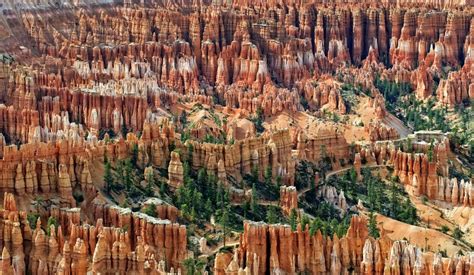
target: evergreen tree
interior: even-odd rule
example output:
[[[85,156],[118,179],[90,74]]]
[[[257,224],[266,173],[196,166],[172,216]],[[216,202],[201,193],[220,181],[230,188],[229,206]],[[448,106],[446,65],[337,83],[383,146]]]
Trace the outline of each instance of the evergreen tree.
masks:
[[[201,275],[203,274],[203,270],[205,266],[205,262],[203,260],[199,259],[192,258],[188,258],[183,261],[183,266],[186,271],[185,274],[190,275]]]
[[[357,182],[357,173],[353,167],[350,170],[350,180],[352,184],[356,184]]]
[[[291,211],[290,216],[290,224],[292,231],[296,231],[297,227],[297,212],[295,208],[294,207]]]
[[[125,185],[127,191],[130,191],[134,181],[133,176],[133,167],[132,163],[130,159],[126,159],[124,169],[124,178],[123,178]]]
[[[407,149],[406,147],[407,152],[412,152],[413,148],[412,142],[410,138],[408,138],[406,142],[406,145]]]
[[[272,206],[269,206],[267,210],[266,216],[267,220],[267,223],[272,224],[274,224],[278,222],[278,218],[276,210],[276,207]]]
[[[145,192],[147,196],[152,196],[153,194],[153,189],[152,189],[155,184],[155,179],[153,173],[153,172],[149,174],[148,174],[146,179],[147,183],[146,187]]]
[[[373,237],[374,238],[379,238],[380,236],[379,230],[377,227],[377,225],[376,216],[375,216],[373,211],[370,211],[369,214],[369,221],[368,225],[369,235]]]
[[[125,123],[124,124],[123,122],[121,132],[122,132],[122,136],[125,140],[128,132],[128,129]]]
[[[205,212],[208,219],[212,214],[214,211],[213,207],[211,206],[213,205],[211,200],[212,199],[208,198],[205,205]]]
[[[221,215],[219,221],[220,226],[221,224],[223,235],[223,245],[225,248],[226,244],[226,238],[229,228],[229,211],[228,207],[224,207]]]
[[[311,223],[309,232],[312,237],[317,231],[317,230],[322,228],[323,224],[322,220],[318,217],[316,217]]]
[[[305,230],[307,224],[308,225],[310,223],[309,219],[307,215],[302,215],[300,223],[301,225],[301,229],[304,230]]]
[[[54,225],[56,231],[58,228],[58,223],[56,219],[57,218],[51,217],[49,217],[47,223],[46,232],[48,236],[51,236],[51,230],[50,232],[51,226],[52,225]]]
[[[188,122],[187,117],[186,111],[182,111],[179,118],[181,124],[183,128],[186,126],[187,122]]]
[[[279,189],[282,184],[282,178],[279,174],[276,178],[276,185]]]
[[[413,206],[408,198],[406,198],[401,205],[396,217],[393,217],[402,221],[413,225],[417,224],[418,220],[418,216],[416,210],[417,209]]]
[[[264,119],[263,115],[263,111],[261,107],[258,107],[256,113],[255,117],[251,120],[254,122],[255,128],[257,132],[258,133],[262,133],[265,129],[263,126]]]
[[[398,193],[399,191],[397,185],[393,180],[390,185],[389,192],[388,200],[389,204],[389,216],[396,218],[397,218],[398,208],[400,202],[399,199]]]
[[[205,183],[207,176],[207,174],[205,169],[204,168],[200,168],[202,169],[199,169],[197,179],[197,183],[199,186],[207,184]]]
[[[365,177],[363,178],[367,179],[367,193],[368,207],[372,210],[373,210],[377,203],[376,202],[376,192],[372,177],[369,178]]]
[[[272,178],[272,169],[270,165],[265,169],[264,177],[265,183],[267,186],[271,186],[273,185]]]
[[[254,215],[256,214],[256,210],[258,205],[257,206],[257,202],[258,198],[256,189],[255,184],[256,183],[253,183],[252,188],[251,206],[251,210]]]
[[[252,167],[251,173],[252,177],[252,183],[257,183],[259,180],[259,171],[257,166],[253,166],[255,167]]]
[[[331,166],[330,159],[328,155],[327,154],[327,150],[325,145],[321,145],[320,150],[320,155],[319,166],[321,174],[321,182],[322,184],[325,180],[326,174],[329,169],[330,171]]]
[[[137,166],[138,156],[139,150],[138,145],[139,144],[135,143],[132,145],[131,160],[130,159],[131,163],[135,168]]]
[[[165,182],[163,180],[160,185],[159,191],[160,193],[160,197],[163,198],[164,198],[164,197],[166,193],[167,186]]]
[[[117,189],[122,189],[125,177],[126,172],[125,169],[125,163],[123,160],[119,160],[116,164],[114,174],[114,187]]]
[[[149,216],[153,217],[157,217],[156,205],[152,203],[150,204],[144,208],[143,213],[147,214]]]
[[[104,179],[105,191],[109,194],[114,185],[114,179],[112,173],[111,165],[107,158],[105,159],[104,170]]]
[[[217,208],[222,209],[223,205],[223,194],[224,192],[221,185],[218,185],[216,194],[216,198],[215,199]]]
[[[433,160],[433,152],[434,146],[433,141],[431,141],[428,151],[427,156],[428,154],[428,161],[431,163]]]
[[[247,219],[247,216],[250,209],[251,211],[251,205],[249,201],[247,200],[245,200],[242,206],[243,210],[244,219]]]

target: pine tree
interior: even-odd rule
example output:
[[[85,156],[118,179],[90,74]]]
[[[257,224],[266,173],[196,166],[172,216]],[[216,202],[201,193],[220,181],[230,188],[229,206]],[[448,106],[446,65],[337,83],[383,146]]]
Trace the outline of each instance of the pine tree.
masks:
[[[182,264],[186,272],[184,273],[190,275],[194,275],[203,274],[202,272],[205,266],[205,262],[203,260],[199,259],[192,258],[188,258],[183,261]]]
[[[323,224],[322,220],[318,217],[317,216],[311,223],[309,232],[312,237],[316,232],[317,230],[322,228]]]
[[[274,224],[278,222],[278,219],[276,211],[276,207],[272,206],[269,206],[267,210],[266,216],[267,220],[267,223],[272,224]]]
[[[126,172],[125,165],[125,161],[121,160],[116,163],[114,171],[114,187],[117,189],[123,189],[123,185],[125,177]]]
[[[56,219],[57,218],[51,217],[49,217],[47,223],[47,225],[46,232],[48,236],[51,236],[51,232],[50,230],[52,225],[54,225],[55,226],[55,230],[59,229],[58,228],[58,223]]]
[[[257,166],[253,166],[251,171],[252,177],[252,183],[254,183],[258,182],[259,178],[259,170]]]
[[[127,191],[130,191],[131,187],[133,184],[133,168],[132,163],[130,159],[128,159],[125,161],[124,172],[124,178],[123,178],[126,188]]]
[[[114,185],[114,179],[112,175],[111,166],[111,165],[107,158],[105,159],[104,170],[104,178],[105,191],[109,194]]]
[[[152,203],[145,207],[145,210],[144,208],[143,213],[147,214],[148,216],[155,217],[157,216],[156,207],[156,205]]]
[[[226,244],[226,237],[228,232],[229,220],[229,211],[228,207],[224,207],[221,215],[219,221],[220,224],[223,229],[223,245],[225,248]]]
[[[152,189],[155,184],[155,179],[153,173],[153,172],[151,173],[146,175],[146,180],[147,184],[145,190],[146,195],[148,196],[152,196],[153,194],[153,189]]]
[[[374,238],[379,238],[380,236],[379,230],[377,227],[377,225],[376,216],[375,216],[373,211],[370,211],[369,214],[369,221],[368,225],[369,235],[373,237]]]
[[[252,186],[252,191],[251,206],[251,210],[253,214],[256,214],[257,204],[257,202],[258,198],[256,189],[255,184],[254,182]]]
[[[370,177],[371,178],[363,177],[367,179],[367,193],[368,205],[371,210],[376,206],[376,198],[375,189],[373,181],[374,180]]]
[[[427,152],[428,157],[428,161],[431,163],[433,160],[433,152],[434,146],[433,141],[431,141],[430,146],[428,150],[428,154]]]
[[[123,122],[121,132],[122,132],[122,136],[125,140],[128,132],[128,129],[125,123],[124,124]]]
[[[301,229],[304,230],[305,230],[306,226],[307,225],[308,225],[310,221],[309,220],[308,216],[306,215],[302,215],[300,223],[301,225]]]
[[[206,181],[207,175],[206,170],[204,168],[200,168],[202,169],[199,169],[197,179],[197,184],[200,185],[204,185]]]
[[[213,211],[212,202],[210,198],[208,198],[205,205],[205,209],[206,215],[208,218],[212,215]]]
[[[292,231],[296,231],[297,227],[297,212],[295,208],[294,207],[291,211],[290,216],[290,224]]]
[[[270,165],[265,169],[264,177],[265,181],[265,183],[268,187],[269,186],[273,185],[272,178],[272,169]]]
[[[352,184],[356,184],[357,182],[357,173],[354,168],[351,168],[350,173],[350,180]]]
[[[321,145],[320,150],[320,156],[319,165],[321,173],[321,182],[322,184],[325,180],[326,174],[328,170],[329,170],[331,165],[330,163],[330,159],[327,154],[327,150],[325,145]]]
[[[135,167],[137,166],[138,156],[139,150],[138,145],[139,144],[135,143],[132,145],[131,160],[131,164]]]
[[[399,203],[400,203],[398,193],[399,191],[397,186],[395,182],[392,181],[390,185],[388,200],[389,198],[389,206],[390,216],[394,218],[398,218],[395,216],[397,216]]]
[[[159,191],[160,193],[160,197],[163,198],[164,198],[164,197],[166,193],[166,184],[163,180],[160,185]]]

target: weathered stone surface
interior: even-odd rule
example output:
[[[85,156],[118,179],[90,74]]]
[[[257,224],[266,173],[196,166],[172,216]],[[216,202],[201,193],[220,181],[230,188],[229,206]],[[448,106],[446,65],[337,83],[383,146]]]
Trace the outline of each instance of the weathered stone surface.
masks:
[[[298,208],[298,193],[295,187],[293,186],[281,186],[280,189],[280,206],[286,215],[290,215],[291,211]]]
[[[170,163],[168,167],[168,176],[169,180],[168,184],[174,188],[177,188],[182,185],[184,181],[183,176],[183,165],[180,159],[180,155],[176,152],[171,152],[171,158]]]

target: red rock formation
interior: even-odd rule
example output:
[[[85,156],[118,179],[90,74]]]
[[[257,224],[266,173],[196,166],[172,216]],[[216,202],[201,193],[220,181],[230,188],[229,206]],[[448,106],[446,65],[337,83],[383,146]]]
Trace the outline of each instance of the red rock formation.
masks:
[[[363,242],[367,237],[367,230],[365,220],[359,218],[353,217],[349,230],[346,236],[340,239],[336,235],[333,239],[324,237],[317,231],[315,235],[311,236],[307,228],[303,231],[299,226],[297,231],[293,232],[288,226],[276,225],[269,225],[258,223],[247,222],[244,226],[244,232],[241,237],[241,245],[239,249],[239,267],[243,269],[260,273],[269,272],[279,269],[285,272],[295,272],[304,270],[308,270],[313,273],[329,272],[336,270],[342,272],[351,266],[358,268],[362,259],[362,248]]]
[[[306,101],[311,111],[325,109],[343,114],[348,111],[338,83],[348,83],[370,96],[367,108],[373,109],[378,119],[384,119],[387,113],[383,97],[374,86],[375,75],[399,83],[410,83],[419,99],[426,99],[432,94],[435,80],[450,69],[447,79],[442,79],[436,91],[438,101],[451,107],[473,98],[474,88],[472,71],[474,31],[471,1],[425,0],[319,2],[259,0],[209,1],[124,1],[123,7],[104,1],[63,1],[54,8],[49,1],[4,1],[0,23],[0,48],[16,57],[11,66],[6,55],[0,63],[0,189],[27,198],[38,195],[48,200],[59,197],[58,205],[42,213],[35,230],[31,232],[25,213],[17,210],[12,195],[6,195],[1,217],[2,273],[64,274],[113,273],[162,274],[170,267],[177,268],[186,256],[186,231],[184,227],[160,218],[176,219],[177,210],[167,205],[157,205],[159,220],[100,202],[97,192],[102,186],[99,166],[105,158],[113,164],[129,157],[138,146],[137,167],[169,168],[169,184],[175,188],[183,183],[183,162],[187,160],[194,170],[204,168],[224,183],[231,178],[238,180],[258,167],[260,179],[269,167],[274,178],[280,176],[287,185],[294,185],[296,158],[317,162],[323,157],[330,157],[334,168],[349,159],[348,144],[335,129],[318,129],[313,136],[299,132],[293,144],[289,131],[268,131],[260,137],[250,136],[233,144],[219,145],[190,141],[183,145],[175,135],[175,127],[163,114],[192,102],[234,109],[244,117],[261,110],[265,118],[284,112],[292,114],[305,109]],[[388,245],[368,238],[354,219],[349,235],[341,239],[310,235],[306,229],[290,233],[286,227],[247,224],[238,256],[216,263],[220,272],[239,272],[239,265],[250,273],[273,272],[277,267],[288,273],[299,271],[342,273],[351,265],[367,274],[386,272],[398,274],[403,265],[404,271],[427,272],[418,251],[403,243],[397,243],[388,256]],[[371,164],[392,163],[399,178],[417,194],[459,205],[472,205],[472,188],[470,183],[447,180],[447,143],[437,143],[432,161],[426,152],[414,154],[396,149],[386,143],[376,143],[362,148],[355,161],[359,175],[362,159]],[[366,128],[372,141],[397,138],[395,130],[371,123]],[[282,199],[284,207],[290,209],[297,205],[294,192],[284,192]],[[457,259],[449,262],[448,271],[462,270],[470,261]],[[344,194],[327,191],[335,204],[343,208]],[[58,221],[58,227],[42,228],[45,215]],[[84,201],[79,205],[72,192],[84,194]],[[176,147],[183,155],[169,151]],[[142,132],[139,138],[130,132]],[[77,203],[85,213],[73,207]],[[423,150],[428,146],[417,144]]]
[[[166,203],[159,199],[153,198],[144,202],[143,207],[146,207],[151,204],[154,204],[156,208],[156,214],[158,218],[165,220],[169,220],[172,222],[176,222],[179,215],[179,210],[175,207]]]
[[[196,170],[202,167],[206,168],[209,173],[219,174],[219,161],[224,165],[226,175],[231,175],[238,179],[251,172],[253,167],[258,168],[260,178],[262,179],[267,168],[270,167],[274,178],[281,176],[285,183],[292,185],[294,181],[294,161],[291,156],[291,140],[289,130],[280,130],[273,133],[268,133],[256,138],[248,138],[236,141],[234,145],[226,145],[203,143],[192,141],[188,141],[187,145],[193,149],[191,156],[191,166]],[[221,165],[221,176],[224,171]]]
[[[431,270],[450,270],[450,266],[460,274],[469,274],[469,270],[461,268],[472,262],[472,257],[467,256],[459,258],[456,264],[450,259],[442,259],[439,253],[433,258],[431,253],[426,253],[404,241],[392,241],[385,235],[376,240],[368,236],[365,219],[353,217],[351,221],[351,225],[345,237],[338,238],[336,234],[333,238],[323,237],[319,231],[313,236],[309,235],[308,229],[302,230],[299,226],[297,231],[293,231],[287,226],[247,222],[244,227],[244,232],[241,236],[241,246],[237,252],[238,258],[230,259],[230,255],[218,254],[216,260],[216,273],[223,274],[234,274],[242,272],[258,273],[279,271],[295,273],[306,270],[312,273],[323,273],[340,274],[352,269],[361,274],[381,274],[389,272],[390,274],[415,273],[423,274]],[[442,272],[433,271],[437,274],[442,274]]]
[[[48,236],[41,226],[41,220],[36,225],[36,229],[32,232],[28,223],[25,212],[18,212],[13,194],[5,193],[1,224],[4,231],[2,235],[2,242],[5,246],[2,254],[2,273],[11,274],[12,267],[17,272],[25,273],[25,258],[29,261],[28,268],[33,273],[40,273],[51,274],[67,272],[77,274],[83,274],[91,268],[97,272],[139,271],[146,272],[162,269],[157,263],[163,259],[170,266],[177,268],[186,255],[186,230],[184,226],[173,224],[166,220],[155,219],[141,214],[133,214],[127,209],[121,209],[107,206],[96,202],[94,211],[97,222],[96,226],[80,225],[80,213],[73,209],[62,212],[52,211],[52,217],[56,217],[59,223],[58,229],[51,225]],[[104,213],[105,223],[114,227],[105,227],[102,218],[97,218],[100,213]],[[24,242],[31,243],[31,251],[24,246]],[[123,230],[124,226],[128,226],[127,231]],[[62,226],[68,221],[67,227]]]
[[[339,85],[336,83],[329,80],[325,82],[321,82],[309,81],[300,83],[303,95],[311,108],[316,109],[325,109],[331,111],[337,111],[342,114],[346,114],[346,107],[343,99],[341,95]]]
[[[376,122],[372,122],[365,126],[365,131],[369,134],[370,140],[374,142],[380,140],[391,140],[400,138],[398,133],[395,129],[384,124],[379,121],[374,121]]]
[[[171,152],[171,158],[168,169],[168,176],[169,180],[168,184],[174,188],[178,188],[179,187],[184,183],[183,172],[183,165],[180,159],[180,155],[176,152]]]
[[[301,138],[299,147],[305,149],[298,149],[305,152],[303,159],[311,161],[316,162],[320,161],[322,157],[329,157],[333,165],[339,166],[341,160],[347,160],[349,155],[349,145],[343,136],[335,128],[329,127],[319,127],[313,137]]]
[[[293,186],[281,186],[280,189],[280,205],[284,213],[289,216],[292,210],[298,208],[298,193],[295,187]]]

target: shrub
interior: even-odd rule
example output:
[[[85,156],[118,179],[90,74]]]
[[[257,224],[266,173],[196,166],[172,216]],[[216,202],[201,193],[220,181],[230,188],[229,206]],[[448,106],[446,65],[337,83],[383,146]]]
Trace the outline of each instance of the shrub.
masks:
[[[147,214],[148,216],[155,217],[157,216],[156,207],[156,205],[152,203],[150,204],[143,209],[143,213]]]
[[[452,237],[456,239],[457,240],[461,240],[464,234],[464,232],[462,232],[462,230],[458,227],[456,227],[453,231]]]
[[[447,234],[449,231],[449,227],[445,226],[447,225],[442,225],[444,226],[441,226],[440,231],[445,234]]]

